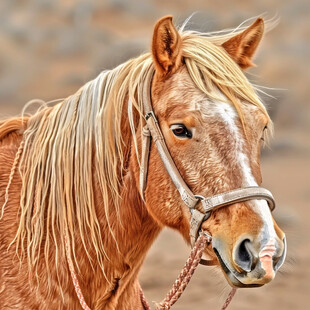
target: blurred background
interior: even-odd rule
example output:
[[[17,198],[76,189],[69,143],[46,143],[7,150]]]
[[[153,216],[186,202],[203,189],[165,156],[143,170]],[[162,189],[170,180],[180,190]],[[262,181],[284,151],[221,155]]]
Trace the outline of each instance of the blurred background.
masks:
[[[256,58],[257,68],[249,69],[248,76],[253,83],[273,88],[265,91],[275,98],[263,96],[275,123],[275,136],[270,148],[263,151],[262,166],[264,181],[263,185],[273,191],[278,204],[274,215],[281,227],[286,232],[288,241],[288,256],[286,264],[273,282],[263,288],[239,290],[229,309],[233,310],[270,309],[309,309],[308,297],[310,290],[310,204],[310,105],[308,101],[310,94],[310,4],[309,0],[212,1],[206,0],[91,0],[1,0],[0,5],[0,118],[18,114],[29,99],[39,98],[47,101],[68,96],[104,69],[112,68],[128,59],[149,50],[154,23],[164,15],[172,14],[178,26],[194,12],[198,12],[189,23],[189,29],[212,31],[235,27],[252,16],[280,17],[279,25],[266,35]],[[166,229],[150,251],[140,275],[142,286],[149,302],[162,300],[181,269],[190,251],[178,234]],[[173,309],[220,309],[229,289],[222,275],[212,268],[200,266],[185,293]]]

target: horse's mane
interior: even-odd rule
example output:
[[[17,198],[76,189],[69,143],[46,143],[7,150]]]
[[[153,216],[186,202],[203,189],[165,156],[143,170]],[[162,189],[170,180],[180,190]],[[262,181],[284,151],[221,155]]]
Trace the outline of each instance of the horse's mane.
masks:
[[[148,53],[127,62],[110,71],[104,71],[96,78],[86,84],[74,94],[54,106],[46,106],[28,118],[19,152],[19,169],[13,166],[10,179],[15,172],[20,172],[22,183],[19,215],[20,219],[16,236],[12,243],[16,245],[16,250],[21,257],[26,255],[30,268],[37,267],[40,252],[43,247],[47,268],[51,246],[56,247],[56,271],[59,263],[59,252],[65,252],[65,242],[63,236],[68,233],[70,246],[74,257],[75,253],[74,235],[79,235],[91,263],[98,263],[104,273],[104,260],[108,258],[102,241],[103,235],[95,209],[95,202],[93,190],[95,174],[102,196],[106,219],[109,223],[109,207],[119,208],[122,172],[126,167],[126,159],[124,153],[124,134],[122,130],[122,122],[125,114],[130,126],[137,154],[139,149],[135,136],[137,125],[134,115],[140,115],[140,121],[143,121],[142,87],[147,72],[153,65],[152,56]],[[218,88],[226,95],[228,102],[233,103],[243,121],[240,101],[245,101],[256,106],[267,115],[266,109],[261,102],[255,89],[238,66],[219,45],[239,32],[232,32],[223,36],[211,36],[195,32],[181,31],[183,56],[186,68],[196,86],[210,98],[217,100]],[[98,261],[91,260],[88,245],[93,246]],[[0,137],[4,136],[6,125],[1,123]],[[2,208],[4,208],[9,198],[9,184],[8,184],[5,203]],[[111,237],[114,231],[110,226]]]

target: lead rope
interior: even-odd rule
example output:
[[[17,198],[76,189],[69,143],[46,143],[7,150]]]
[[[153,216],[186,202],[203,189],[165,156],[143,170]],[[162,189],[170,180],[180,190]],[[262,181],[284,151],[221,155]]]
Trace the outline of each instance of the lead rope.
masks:
[[[66,228],[65,231],[65,245],[67,261],[69,268],[72,280],[75,290],[77,296],[79,300],[81,307],[85,310],[91,310],[88,306],[86,302],[80,287],[78,279],[76,274],[71,256],[71,250],[69,241],[68,232]]]
[[[211,242],[212,237],[204,232],[198,238],[191,252],[189,257],[175,282],[172,287],[163,301],[156,305],[156,310],[169,310],[175,302],[179,299],[186,288],[198,265],[200,261],[204,251],[208,243]],[[236,292],[234,287],[229,294],[221,310],[226,310],[233,298]],[[147,302],[141,287],[140,288],[140,298],[145,310],[152,310]]]
[[[175,302],[179,299],[186,288],[198,265],[200,261],[207,244],[211,241],[212,237],[208,233],[203,232],[198,238],[194,246],[186,263],[172,287],[163,301],[156,305],[156,310],[169,310]],[[65,230],[65,239],[66,255],[69,268],[72,280],[75,290],[77,296],[79,300],[81,307],[85,310],[91,310],[88,306],[86,302],[80,287],[79,283],[74,267],[71,256],[71,252],[67,230]],[[229,294],[221,310],[226,310],[237,291],[234,287]],[[144,310],[151,310],[151,309],[146,299],[141,287],[140,288],[140,297]]]

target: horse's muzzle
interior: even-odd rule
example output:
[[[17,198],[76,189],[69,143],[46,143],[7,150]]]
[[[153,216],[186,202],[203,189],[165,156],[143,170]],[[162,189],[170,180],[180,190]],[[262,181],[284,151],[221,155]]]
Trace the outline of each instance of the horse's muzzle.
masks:
[[[286,255],[286,239],[285,236],[281,242],[280,240],[274,241],[269,241],[264,245],[259,247],[249,239],[245,238],[239,241],[237,245],[235,245],[231,254],[230,255],[226,249],[225,244],[221,239],[214,238],[212,243],[213,249],[216,255],[227,280],[230,285],[234,287],[256,287],[261,286],[269,282],[274,278],[277,271],[284,263]]]

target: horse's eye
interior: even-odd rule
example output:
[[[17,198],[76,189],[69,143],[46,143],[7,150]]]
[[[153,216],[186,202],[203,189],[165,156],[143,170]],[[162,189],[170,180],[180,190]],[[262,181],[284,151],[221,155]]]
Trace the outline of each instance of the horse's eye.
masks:
[[[192,138],[192,132],[188,129],[187,128],[184,124],[174,124],[170,126],[171,131],[172,129],[173,134],[179,138]]]

